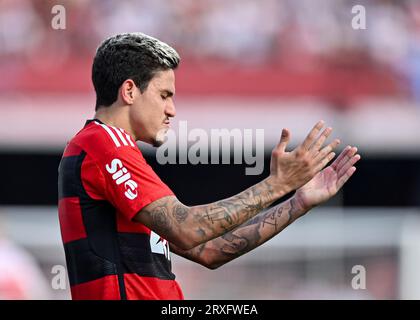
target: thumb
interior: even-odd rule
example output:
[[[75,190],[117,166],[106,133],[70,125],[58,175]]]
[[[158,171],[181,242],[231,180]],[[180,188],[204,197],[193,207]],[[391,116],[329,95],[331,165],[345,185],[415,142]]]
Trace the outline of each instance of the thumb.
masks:
[[[291,133],[290,135],[290,131],[288,129],[284,128],[282,131],[281,136],[281,138],[277,146],[278,149],[282,152],[284,152],[286,149],[288,142],[289,144]]]

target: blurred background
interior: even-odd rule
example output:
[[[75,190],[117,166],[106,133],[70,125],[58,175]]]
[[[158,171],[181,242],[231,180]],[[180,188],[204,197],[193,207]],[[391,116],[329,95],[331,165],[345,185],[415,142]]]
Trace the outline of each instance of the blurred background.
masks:
[[[180,52],[182,62],[176,73],[177,120],[188,121],[188,128],[265,129],[265,170],[261,176],[245,176],[245,164],[203,165],[158,165],[154,149],[140,145],[148,162],[186,205],[203,204],[233,195],[268,175],[270,152],[278,140],[283,126],[292,130],[292,146],[298,144],[317,120],[323,119],[335,129],[335,136],[341,138],[343,148],[348,144],[357,146],[362,157],[355,175],[335,198],[296,222],[263,246],[213,272],[173,254],[173,268],[187,299],[420,299],[420,75],[420,2],[415,0],[230,0],[152,0],[76,0],[60,1],[38,0],[0,0],[0,164],[2,180],[0,184],[0,299],[70,299],[69,287],[54,289],[55,266],[65,265],[57,214],[57,168],[66,143],[94,113],[95,97],[90,80],[91,64],[96,48],[105,37],[120,32],[140,31],[166,41]],[[66,29],[57,31],[51,27],[52,6],[62,4],[66,10]],[[352,29],[353,5],[363,5],[366,10],[366,29]],[[366,272],[366,289],[353,288],[355,266],[362,266]]]

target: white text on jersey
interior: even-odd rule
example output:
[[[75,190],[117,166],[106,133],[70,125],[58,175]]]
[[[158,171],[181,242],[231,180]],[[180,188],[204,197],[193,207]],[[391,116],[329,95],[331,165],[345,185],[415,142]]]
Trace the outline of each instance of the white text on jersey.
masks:
[[[111,163],[106,165],[106,169],[108,173],[112,174],[112,178],[118,186],[124,183],[125,191],[125,195],[128,199],[133,200],[137,197],[138,193],[137,192],[137,188],[138,186],[136,182],[131,179],[131,175],[128,171],[124,166],[121,160],[116,158],[111,161]]]

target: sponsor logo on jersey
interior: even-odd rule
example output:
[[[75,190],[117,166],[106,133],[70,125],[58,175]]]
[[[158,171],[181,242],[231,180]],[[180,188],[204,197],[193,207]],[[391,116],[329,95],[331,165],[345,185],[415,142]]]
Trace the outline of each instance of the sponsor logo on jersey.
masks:
[[[133,200],[138,196],[137,188],[138,186],[136,182],[131,179],[131,175],[129,171],[124,166],[121,160],[116,158],[111,161],[111,163],[106,165],[107,172],[111,174],[113,179],[117,185],[123,184],[125,189],[125,193],[124,194],[128,199]]]

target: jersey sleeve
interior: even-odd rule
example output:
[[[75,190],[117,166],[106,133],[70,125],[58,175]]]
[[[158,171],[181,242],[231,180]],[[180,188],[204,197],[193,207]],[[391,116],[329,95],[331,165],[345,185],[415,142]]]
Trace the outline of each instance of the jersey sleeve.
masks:
[[[104,191],[105,198],[120,212],[128,219],[130,220],[144,207],[162,197],[173,195],[171,190],[157,175],[144,158],[139,150],[131,147],[123,147],[114,150],[103,157],[98,165],[102,171],[105,178]]]

